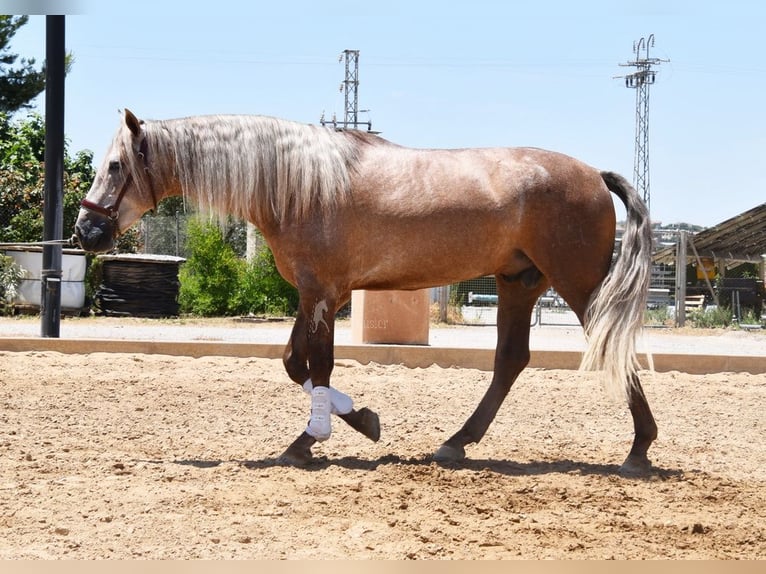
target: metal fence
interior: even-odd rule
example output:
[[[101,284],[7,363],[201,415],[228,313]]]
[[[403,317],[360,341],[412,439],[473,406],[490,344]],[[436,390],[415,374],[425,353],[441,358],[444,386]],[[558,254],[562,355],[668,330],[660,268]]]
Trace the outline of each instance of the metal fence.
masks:
[[[494,276],[482,276],[450,286],[450,295],[448,304],[459,310],[455,321],[471,325],[497,325],[497,307],[498,299],[496,281]],[[531,319],[531,325],[537,325],[579,326],[579,321],[576,315],[560,295],[554,289],[548,289],[538,300],[534,308]],[[444,300],[437,297],[441,305]]]
[[[174,216],[146,216],[141,219],[139,230],[141,239],[142,252],[146,254],[169,255],[187,258],[188,254],[186,248],[188,216],[178,213]]]
[[[190,219],[197,216],[178,212],[172,216],[161,216],[147,215],[142,218],[138,227],[140,250],[144,254],[171,255],[181,257],[188,257],[187,232]],[[230,220],[220,225],[224,234],[226,242],[230,244],[237,255],[244,257],[247,252],[248,233],[247,225],[243,222],[235,220]],[[263,237],[256,231],[251,239],[257,248],[263,241]]]

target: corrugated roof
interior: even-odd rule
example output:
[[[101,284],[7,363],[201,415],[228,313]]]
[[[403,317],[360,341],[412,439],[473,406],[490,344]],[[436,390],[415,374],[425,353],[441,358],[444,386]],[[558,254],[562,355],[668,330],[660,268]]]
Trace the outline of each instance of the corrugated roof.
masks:
[[[699,256],[738,262],[752,262],[759,263],[766,252],[766,202],[754,208],[694,235],[692,239]],[[657,251],[653,257],[655,263],[675,263],[676,246],[670,246]],[[690,260],[695,258],[691,247],[687,252]]]

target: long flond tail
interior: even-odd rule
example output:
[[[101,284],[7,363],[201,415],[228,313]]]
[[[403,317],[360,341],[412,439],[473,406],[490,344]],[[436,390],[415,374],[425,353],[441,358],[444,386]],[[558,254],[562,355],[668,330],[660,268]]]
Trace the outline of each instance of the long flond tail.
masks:
[[[585,314],[584,330],[588,346],[581,363],[581,370],[604,370],[606,388],[609,393],[627,399],[631,386],[638,381],[637,372],[640,367],[636,352],[636,341],[642,329],[651,274],[652,232],[648,209],[634,188],[620,175],[609,172],[601,172],[601,176],[609,190],[620,198],[626,207],[627,218],[619,256],[609,273],[592,296]]]

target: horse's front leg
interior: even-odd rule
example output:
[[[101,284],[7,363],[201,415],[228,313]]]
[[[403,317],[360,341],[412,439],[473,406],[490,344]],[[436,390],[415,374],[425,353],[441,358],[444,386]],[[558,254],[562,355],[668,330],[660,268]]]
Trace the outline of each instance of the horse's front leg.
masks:
[[[308,348],[309,344],[308,333],[308,322],[304,313],[299,309],[291,335],[283,356],[283,362],[288,376],[302,387],[306,393],[311,394],[313,387],[313,382],[310,376],[308,361]],[[353,408],[353,402],[351,398],[334,388],[330,387],[332,407],[332,412],[356,430],[376,443],[380,437],[380,428],[378,414],[366,407],[357,410]]]
[[[318,441],[326,440],[331,434],[330,414],[337,415],[353,428],[376,442],[380,436],[380,428],[378,415],[367,407],[355,411],[351,398],[329,385],[334,359],[334,317],[336,309],[328,299],[308,299],[314,302],[306,308],[303,299],[283,359],[286,370],[291,379],[300,384],[312,398],[312,411],[307,428],[288,448],[281,457],[285,462],[302,465],[311,459],[311,447]]]

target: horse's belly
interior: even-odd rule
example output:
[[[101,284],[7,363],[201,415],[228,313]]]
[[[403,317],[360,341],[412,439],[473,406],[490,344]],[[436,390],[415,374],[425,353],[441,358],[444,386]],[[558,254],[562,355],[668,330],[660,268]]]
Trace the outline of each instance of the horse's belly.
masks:
[[[359,245],[354,246],[355,254],[351,259],[356,262],[356,269],[349,269],[354,277],[353,289],[417,289],[445,285],[480,276],[503,272],[511,272],[516,265],[514,256],[508,242],[492,242],[470,235],[453,234],[448,238],[438,238],[422,233],[402,238],[387,238],[369,244],[367,253],[361,253],[365,248]]]

